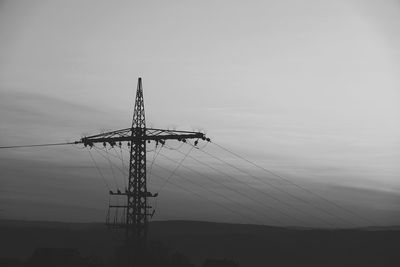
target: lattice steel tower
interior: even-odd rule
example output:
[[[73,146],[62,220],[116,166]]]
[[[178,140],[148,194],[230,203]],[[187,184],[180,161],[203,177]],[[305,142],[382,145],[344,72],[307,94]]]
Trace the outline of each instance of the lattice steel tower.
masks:
[[[105,146],[108,144],[112,146],[121,146],[123,142],[127,142],[130,147],[130,157],[129,168],[128,187],[123,191],[118,190],[117,192],[110,191],[110,195],[122,196],[126,196],[126,205],[110,205],[110,208],[123,209],[125,216],[125,221],[115,220],[111,223],[112,226],[125,228],[126,232],[126,262],[129,267],[137,265],[139,256],[144,253],[146,246],[146,241],[148,229],[148,217],[154,213],[154,209],[150,214],[147,198],[152,197],[156,197],[158,194],[153,194],[147,191],[146,176],[146,142],[155,141],[158,143],[164,144],[166,140],[173,139],[184,142],[190,138],[208,140],[203,133],[197,132],[168,130],[162,129],[146,128],[142,81],[140,77],[138,81],[132,125],[130,128],[95,135],[82,138],[79,142],[91,147],[96,143],[101,143]]]
[[[127,227],[128,240],[136,240],[140,241],[146,238],[147,234],[147,197],[152,195],[148,193],[146,181],[146,129],[144,105],[142,83],[141,78],[139,78],[138,83],[133,117],[131,134],[129,174],[127,201],[126,224],[133,227]]]

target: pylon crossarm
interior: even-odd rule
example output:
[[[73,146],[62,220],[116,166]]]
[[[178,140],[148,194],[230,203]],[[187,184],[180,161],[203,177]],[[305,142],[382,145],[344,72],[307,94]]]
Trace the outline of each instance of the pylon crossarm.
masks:
[[[200,132],[184,131],[169,130],[149,128],[145,128],[145,135],[135,136],[136,128],[128,128],[115,131],[108,132],[82,138],[78,143],[82,143],[86,146],[93,146],[94,143],[108,143],[113,146],[120,142],[128,141],[129,142],[133,142],[141,140],[151,140],[158,141],[173,140],[184,141],[187,139],[200,139],[207,140],[204,134]]]
[[[117,195],[119,196],[124,195],[124,196],[133,195],[126,190],[125,192],[123,192],[119,191],[115,192],[111,190],[109,192],[110,195]],[[143,195],[147,197],[157,197],[158,195],[158,193],[153,194],[150,192],[144,192]]]
[[[206,140],[206,138],[204,134],[200,132],[186,131],[170,130],[160,129],[150,128],[146,128],[146,140],[167,140],[171,139],[180,140],[184,141],[184,139],[201,139]]]

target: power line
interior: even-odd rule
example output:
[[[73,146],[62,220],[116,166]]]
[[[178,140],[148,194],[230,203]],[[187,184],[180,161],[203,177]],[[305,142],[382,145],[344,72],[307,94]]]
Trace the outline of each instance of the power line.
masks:
[[[184,160],[188,157],[190,153],[193,149],[193,147],[191,147],[189,151],[185,154],[184,155],[184,156],[174,170],[173,170],[165,181],[164,183],[157,192],[159,193],[165,186],[168,182],[170,179],[175,173],[182,164]]]
[[[181,177],[198,186],[208,191],[218,195],[227,200],[238,205],[251,210],[257,213],[259,213],[259,211],[255,209],[252,209],[242,204],[231,199],[220,193],[213,191],[202,185],[194,182],[189,179],[177,174],[174,174],[178,177]],[[182,165],[182,167],[202,176],[215,183],[231,191],[239,194],[242,195],[247,198],[247,195],[243,194],[241,194],[241,192],[237,190],[235,190],[221,183],[220,183],[213,179],[196,171],[189,167]],[[282,221],[275,219],[271,217],[267,216],[268,219],[273,221],[279,224],[282,224]],[[170,158],[165,155],[160,153],[160,155],[169,160],[176,163],[178,162]],[[159,167],[165,169],[167,168],[162,167],[158,164],[154,164]],[[251,198],[248,199],[252,200]]]
[[[225,176],[229,177],[229,178],[238,182],[252,189],[260,192],[265,195],[266,195],[271,198],[280,203],[282,203],[292,208],[291,205],[286,203],[279,199],[269,195],[269,194],[244,182],[240,180],[235,177],[225,173],[213,167],[209,164],[203,162],[191,156],[188,157],[203,165]],[[251,198],[251,199],[259,204],[264,207],[274,210],[283,215],[291,219],[293,219],[303,224],[307,224],[304,221],[285,212],[273,206],[269,206],[262,202],[257,200],[258,199]],[[184,153],[178,150],[177,151],[182,154]]]
[[[195,185],[203,189],[204,190],[208,191],[221,197],[230,202],[232,202],[241,206],[247,209],[249,208],[247,207],[242,205],[242,204],[235,202],[222,194],[211,190],[202,185],[195,182],[181,175],[177,174],[174,175],[178,177],[179,177],[185,180],[190,182],[190,183]],[[155,165],[162,169],[167,170],[168,170],[167,168],[163,167],[159,164],[155,163]],[[275,221],[275,222],[282,223],[282,222]]]
[[[128,173],[128,170],[124,169],[117,165],[114,161],[110,161],[112,165],[120,171],[123,176],[126,176],[127,173],[125,173],[126,170]],[[103,152],[107,153],[102,149],[94,146],[92,147],[96,149],[94,150],[101,156],[105,159],[107,159],[107,157],[101,153]],[[117,159],[122,159],[119,156],[111,154],[107,154],[110,156],[112,156]]]
[[[109,158],[101,153],[102,152],[99,152],[104,150],[100,148],[98,148],[95,146],[92,147],[95,149],[96,153],[97,153],[104,158],[104,159],[109,160]],[[120,171],[123,176],[127,175],[125,173],[120,167],[110,160],[109,162],[110,166],[112,165]],[[118,185],[114,176],[114,182],[118,189]],[[106,155],[110,155],[117,158],[119,158],[112,154],[108,154]]]
[[[89,148],[86,150],[88,150],[90,157],[92,160],[97,170],[100,175],[100,176],[108,189],[110,191],[111,189],[106,180],[104,176],[100,170],[97,164],[94,159],[92,154]]]
[[[126,169],[123,156],[122,150],[121,146],[120,146],[121,164],[123,169]],[[123,180],[125,188],[127,188],[126,179],[125,180],[123,176]],[[113,147],[115,154],[118,155],[118,153],[116,149],[114,148],[116,147]]]
[[[154,152],[153,158],[151,163],[150,166],[148,173],[150,175],[152,171],[153,165],[162,148],[163,147],[162,144],[158,150],[157,152],[157,146]]]
[[[313,191],[306,188],[282,176],[255,163],[224,147],[214,142],[210,142],[213,144],[223,150],[239,158],[260,169],[275,176],[276,177],[302,190],[307,193],[312,195],[342,210],[347,212],[347,213],[359,218],[374,225],[374,226],[378,226],[378,224],[377,224],[371,220],[360,215],[340,205],[335,202],[324,197],[318,194]]]
[[[315,205],[309,201],[294,195],[272,184],[253,175],[249,172],[245,171],[230,163],[208,152],[201,149],[199,149],[200,151],[221,162],[247,175],[252,178],[265,184],[272,187],[280,192],[289,196],[294,199],[305,203],[321,211],[346,223],[353,224],[354,226],[354,223],[342,218],[339,216],[320,207]],[[335,226],[330,222],[329,222],[322,218],[314,215],[309,212],[307,212],[303,210],[301,210],[301,212],[307,214],[307,215],[319,220],[326,224],[328,224],[331,226]],[[295,209],[300,212],[298,208]]]
[[[249,217],[238,212],[216,201],[206,198],[200,194],[199,194],[194,191],[187,189],[184,187],[178,184],[173,182],[174,181],[169,181],[169,183],[177,187],[186,192],[188,192],[200,198],[210,202],[224,209],[229,211],[234,214],[242,218],[244,218],[251,222],[249,223],[254,223],[254,221],[249,218]],[[158,175],[156,175],[153,173],[152,175],[161,179],[165,179],[164,178]]]
[[[77,144],[77,142],[66,142],[62,143],[56,143],[40,144],[24,145],[6,146],[0,146],[0,149],[4,149],[19,148],[23,148],[40,147],[57,146],[66,145],[70,145]]]
[[[113,178],[115,183],[116,183],[116,187],[119,188],[119,183],[118,183],[116,178],[114,172],[111,162],[108,151],[105,147],[104,150],[106,153],[107,159],[110,165],[110,167],[112,175]]]

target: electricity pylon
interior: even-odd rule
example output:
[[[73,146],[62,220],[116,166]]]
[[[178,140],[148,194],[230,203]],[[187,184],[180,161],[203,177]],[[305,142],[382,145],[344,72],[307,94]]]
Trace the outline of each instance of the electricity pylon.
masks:
[[[208,139],[202,132],[180,131],[162,129],[146,128],[142,82],[141,78],[138,78],[137,90],[132,125],[130,128],[113,131],[91,136],[85,137],[79,141],[85,145],[91,147],[96,143],[102,143],[105,147],[107,143],[113,147],[117,145],[121,146],[121,142],[127,142],[130,147],[130,155],[128,185],[124,192],[114,192],[110,191],[110,195],[126,196],[126,205],[116,205],[109,207],[118,208],[123,208],[125,211],[125,222],[114,221],[114,226],[125,228],[126,232],[126,239],[127,259],[129,267],[134,266],[138,253],[143,253],[146,246],[146,240],[148,229],[148,216],[155,214],[149,212],[150,207],[147,201],[149,197],[157,197],[157,194],[153,194],[147,191],[146,174],[146,142],[155,141],[158,143],[164,144],[166,140],[174,139],[180,141],[186,142],[186,139],[200,139],[204,140]]]

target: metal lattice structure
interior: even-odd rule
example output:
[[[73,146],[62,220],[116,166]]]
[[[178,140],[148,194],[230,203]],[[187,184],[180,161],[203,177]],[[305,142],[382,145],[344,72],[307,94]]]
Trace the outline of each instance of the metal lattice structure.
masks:
[[[119,145],[123,142],[127,142],[130,149],[130,155],[128,185],[124,192],[118,191],[116,192],[110,191],[110,195],[119,196],[126,196],[126,205],[110,205],[109,208],[124,209],[125,221],[116,220],[109,222],[112,227],[125,228],[126,232],[127,260],[128,266],[135,266],[135,255],[142,253],[146,246],[146,241],[148,229],[148,218],[153,215],[155,211],[149,212],[150,207],[147,201],[149,197],[157,197],[157,194],[153,194],[147,191],[146,176],[146,142],[155,141],[158,143],[164,144],[166,140],[172,139],[185,142],[188,138],[201,139],[206,140],[205,136],[202,132],[179,131],[163,129],[146,128],[144,102],[143,95],[142,80],[140,77],[138,81],[132,125],[131,128],[122,129],[82,138],[79,142],[91,147],[96,143],[108,144],[112,146]]]
[[[139,77],[137,89],[134,112],[131,130],[130,155],[129,173],[127,195],[126,222],[127,242],[137,249],[137,246],[145,242],[147,234],[148,225],[147,214],[147,197],[152,195],[147,192],[146,177],[146,141],[145,137],[146,129],[143,93],[141,78]]]

